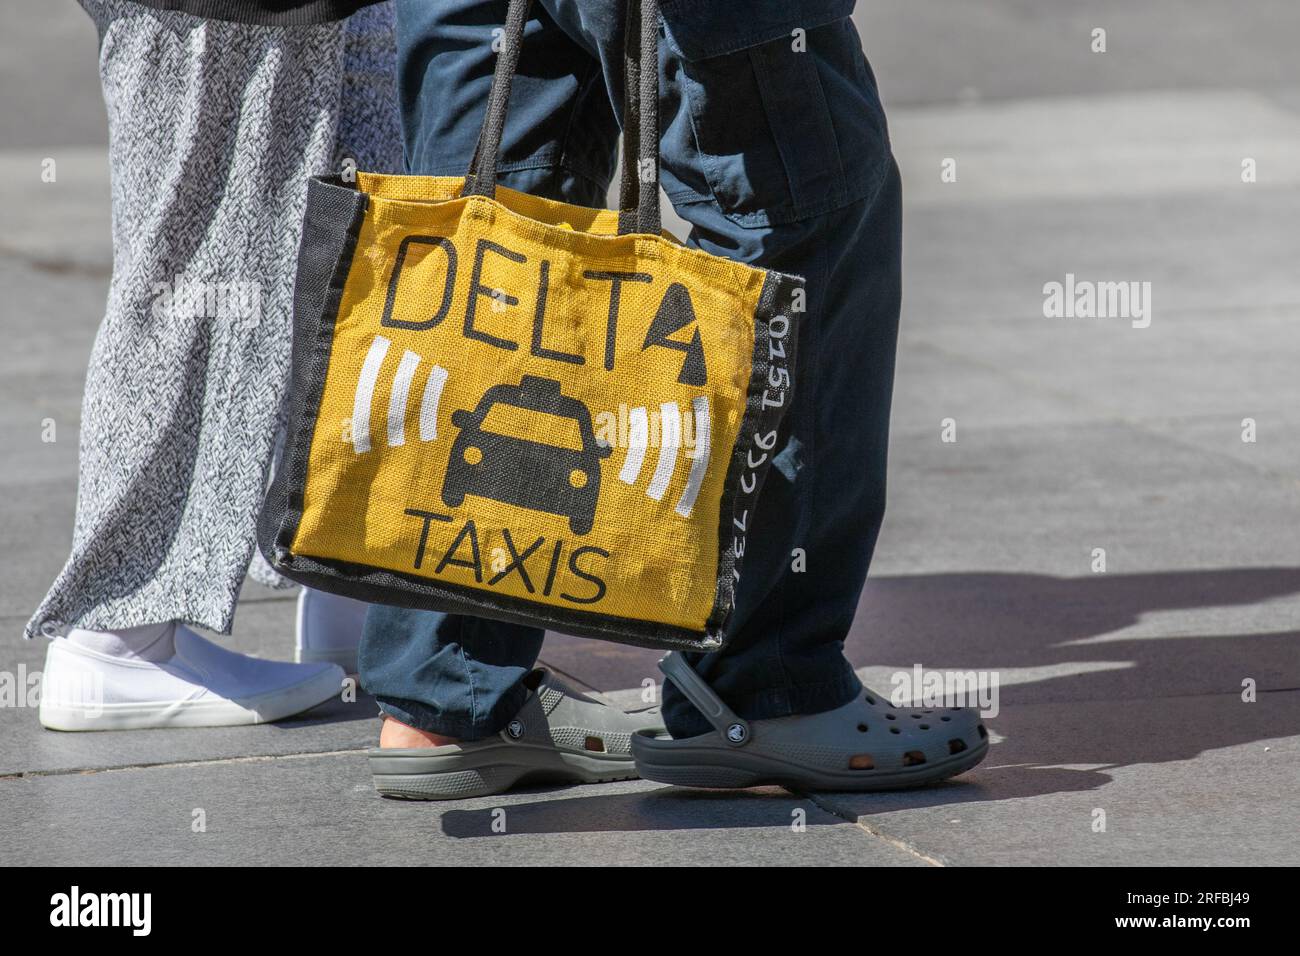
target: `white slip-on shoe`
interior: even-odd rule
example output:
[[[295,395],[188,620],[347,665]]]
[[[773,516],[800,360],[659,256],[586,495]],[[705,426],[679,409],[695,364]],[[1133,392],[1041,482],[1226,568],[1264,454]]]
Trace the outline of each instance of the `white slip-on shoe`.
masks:
[[[299,662],[327,662],[336,664],[349,674],[357,673],[357,654],[362,631],[369,604],[357,600],[310,588],[304,587],[298,596],[295,659]]]
[[[339,693],[344,674],[338,666],[327,663],[293,663],[258,659],[226,650],[179,624],[175,628],[173,656],[158,662],[108,655],[61,638],[51,640],[42,677],[39,716],[43,726],[52,730],[80,731],[247,725],[279,720],[318,705]]]

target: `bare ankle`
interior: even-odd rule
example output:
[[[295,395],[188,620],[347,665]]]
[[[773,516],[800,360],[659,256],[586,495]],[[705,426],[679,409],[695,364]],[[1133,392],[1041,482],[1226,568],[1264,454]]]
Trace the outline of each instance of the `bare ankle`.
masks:
[[[458,743],[458,739],[409,726],[385,714],[380,737],[380,748],[398,749],[435,747]]]

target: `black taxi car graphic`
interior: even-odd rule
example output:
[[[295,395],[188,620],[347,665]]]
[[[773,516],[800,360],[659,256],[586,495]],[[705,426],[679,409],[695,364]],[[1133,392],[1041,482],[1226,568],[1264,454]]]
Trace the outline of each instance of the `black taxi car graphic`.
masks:
[[[610,447],[596,442],[589,410],[580,400],[563,394],[559,381],[525,374],[518,386],[503,384],[489,387],[474,410],[455,410],[450,421],[460,430],[452,446],[441,495],[447,507],[458,508],[471,495],[567,518],[572,534],[585,535],[593,528],[600,489],[601,461],[612,453]]]

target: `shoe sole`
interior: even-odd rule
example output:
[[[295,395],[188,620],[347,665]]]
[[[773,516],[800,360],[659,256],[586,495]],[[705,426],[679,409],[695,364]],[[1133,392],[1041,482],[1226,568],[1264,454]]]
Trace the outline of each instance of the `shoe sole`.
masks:
[[[372,750],[368,756],[374,787],[382,796],[412,800],[450,800],[498,794],[524,783],[597,783],[636,779],[638,773],[631,756],[602,756],[515,744],[493,743],[468,751],[457,747],[453,753],[432,754],[421,750]]]
[[[642,779],[684,787],[707,789],[739,789],[775,785],[794,790],[815,791],[882,791],[927,786],[960,774],[980,763],[988,753],[988,740],[981,741],[980,745],[942,762],[922,764],[912,768],[884,773],[871,770],[837,772],[804,767],[756,752],[714,745],[691,745],[684,741],[665,740],[642,735],[633,735],[631,747],[638,773]]]
[[[210,700],[106,704],[94,709],[76,705],[66,706],[42,698],[39,710],[40,723],[48,729],[68,732],[252,725],[284,719],[319,705],[339,693],[342,676],[338,671],[326,670],[295,685],[237,700]]]

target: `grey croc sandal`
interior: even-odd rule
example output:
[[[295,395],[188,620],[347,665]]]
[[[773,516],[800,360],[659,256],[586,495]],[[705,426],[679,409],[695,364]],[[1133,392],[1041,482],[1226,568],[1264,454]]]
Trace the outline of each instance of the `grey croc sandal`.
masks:
[[[593,783],[636,778],[637,772],[630,751],[630,739],[636,732],[663,733],[658,707],[629,714],[598,695],[578,693],[544,669],[536,669],[525,680],[531,691],[518,713],[499,734],[483,740],[429,748],[373,749],[367,754],[374,785],[382,796],[424,800],[466,798],[501,793],[520,783]]]
[[[988,753],[988,736],[977,711],[969,708],[897,708],[869,690],[839,709],[817,714],[748,721],[735,715],[677,653],[670,653],[659,663],[662,671],[715,728],[716,732],[679,740],[645,730],[633,737],[631,749],[641,778],[685,787],[728,788],[779,785],[800,790],[856,791],[897,789],[931,784],[964,772],[979,763]]]

